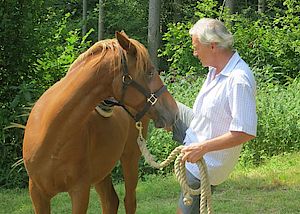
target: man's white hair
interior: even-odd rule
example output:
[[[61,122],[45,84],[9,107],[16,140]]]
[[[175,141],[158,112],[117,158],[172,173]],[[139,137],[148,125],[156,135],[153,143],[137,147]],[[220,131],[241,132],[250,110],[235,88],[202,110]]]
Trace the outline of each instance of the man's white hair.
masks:
[[[224,24],[220,21],[215,19],[207,18],[202,18],[190,29],[189,34],[192,36],[196,36],[201,44],[209,44],[213,42],[215,42],[216,43],[218,47],[226,49],[233,49],[233,42],[234,44],[233,36],[227,29]]]

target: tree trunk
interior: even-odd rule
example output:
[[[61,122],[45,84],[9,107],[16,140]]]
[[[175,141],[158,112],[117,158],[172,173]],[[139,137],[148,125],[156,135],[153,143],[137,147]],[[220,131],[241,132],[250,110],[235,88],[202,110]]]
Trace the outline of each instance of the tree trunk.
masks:
[[[83,17],[82,32],[82,36],[86,36],[85,35],[87,31],[87,0],[83,0]]]
[[[158,58],[157,56],[161,38],[160,31],[160,14],[161,4],[161,0],[149,0],[149,8],[148,27],[148,48],[151,59],[155,67],[158,68]]]
[[[104,3],[103,5],[104,1],[105,0],[99,0],[99,13],[98,28],[98,39],[99,41],[103,39],[104,39]]]
[[[233,14],[235,11],[235,0],[224,0],[225,2],[225,7],[229,8],[231,14]]]
[[[258,0],[258,12],[260,13],[264,13],[265,9],[265,0]]]

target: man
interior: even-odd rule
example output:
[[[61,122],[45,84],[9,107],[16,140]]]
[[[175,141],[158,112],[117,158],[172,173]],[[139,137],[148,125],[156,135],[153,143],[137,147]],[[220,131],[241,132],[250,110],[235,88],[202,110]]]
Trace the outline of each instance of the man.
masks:
[[[173,128],[173,138],[185,145],[181,153],[184,153],[182,161],[186,161],[187,176],[189,184],[194,188],[200,187],[200,176],[198,166],[194,163],[203,157],[208,167],[208,175],[212,185],[217,185],[225,181],[232,171],[238,160],[242,148],[242,144],[252,139],[256,136],[257,117],[256,113],[255,94],[256,83],[253,75],[248,65],[244,62],[233,48],[233,37],[221,21],[207,18],[202,18],[190,30],[194,52],[194,56],[198,58],[202,65],[209,68],[207,77],[196,99],[192,109],[178,102],[180,114],[179,119]],[[199,214],[199,196],[193,196],[193,204],[190,206],[185,206],[182,201],[183,197],[181,192],[177,214]]]

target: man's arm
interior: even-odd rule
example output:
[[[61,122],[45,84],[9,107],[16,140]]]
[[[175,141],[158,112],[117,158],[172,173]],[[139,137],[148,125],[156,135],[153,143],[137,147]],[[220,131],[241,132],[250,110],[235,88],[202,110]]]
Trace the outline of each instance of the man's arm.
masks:
[[[226,149],[234,147],[251,140],[255,138],[255,136],[250,135],[244,132],[234,131],[230,131],[218,137],[203,142],[195,143],[185,147],[182,149],[182,153],[184,153],[182,160],[183,161],[187,161],[193,163],[197,162],[199,160],[203,157],[203,155],[209,152]]]

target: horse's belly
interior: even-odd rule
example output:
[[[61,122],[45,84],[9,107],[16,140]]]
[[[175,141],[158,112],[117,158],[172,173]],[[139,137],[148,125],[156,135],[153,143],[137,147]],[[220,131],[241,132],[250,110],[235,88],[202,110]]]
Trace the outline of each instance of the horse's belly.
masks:
[[[92,160],[90,166],[91,167],[90,171],[92,179],[92,183],[96,183],[103,180],[107,175],[111,173],[112,170],[115,166],[118,160],[120,160],[122,154],[124,149],[125,142],[124,138],[110,138],[112,139],[108,141],[104,140],[97,142],[100,144],[97,148],[97,149],[92,150],[91,155]]]
[[[91,182],[89,168],[87,164],[89,162],[86,160],[78,161],[71,158],[67,159],[62,158],[60,159],[54,158],[52,159],[47,159],[47,160],[35,165],[33,169],[31,164],[30,167],[30,171],[29,175],[32,180],[37,184],[46,192],[50,195],[54,195],[59,192],[66,192],[82,182],[90,184]]]

